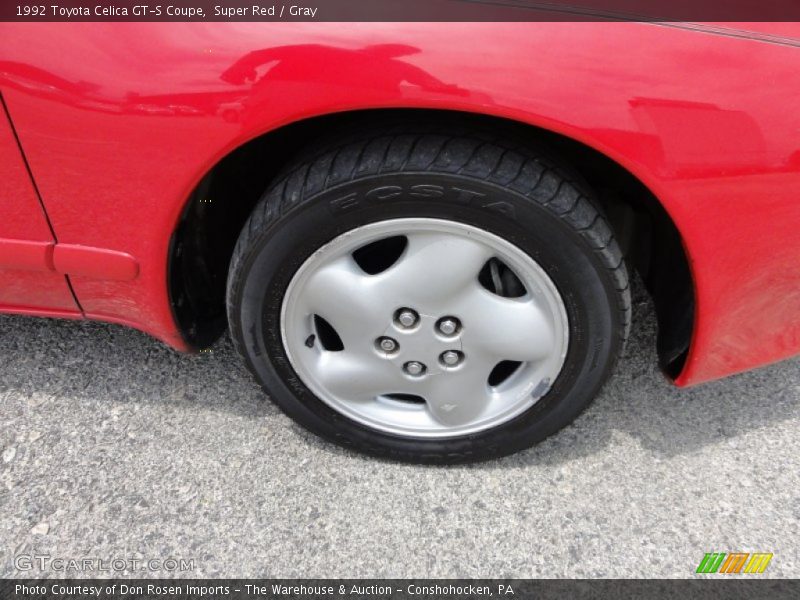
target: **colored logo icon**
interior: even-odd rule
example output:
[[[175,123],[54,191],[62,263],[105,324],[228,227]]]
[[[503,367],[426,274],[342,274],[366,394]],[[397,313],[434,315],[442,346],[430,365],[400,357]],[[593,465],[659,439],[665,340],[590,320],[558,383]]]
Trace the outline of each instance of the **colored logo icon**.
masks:
[[[706,553],[697,568],[695,573],[712,574],[716,573],[723,574],[749,574],[764,573],[773,556],[773,553]]]

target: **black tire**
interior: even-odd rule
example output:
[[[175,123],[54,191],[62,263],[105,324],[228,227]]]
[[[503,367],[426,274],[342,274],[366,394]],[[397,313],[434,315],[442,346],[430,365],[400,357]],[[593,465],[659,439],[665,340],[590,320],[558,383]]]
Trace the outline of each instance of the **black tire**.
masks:
[[[233,340],[248,366],[273,401],[291,418],[317,435],[348,448],[398,460],[421,463],[452,463],[482,460],[509,454],[533,445],[571,422],[585,409],[610,374],[627,335],[631,312],[628,278],[622,254],[608,224],[580,179],[541,151],[472,134],[443,135],[428,133],[403,134],[373,132],[330,147],[314,156],[297,161],[265,194],[244,227],[236,246],[229,271],[227,305]],[[295,272],[315,250],[344,232],[367,223],[401,217],[433,217],[460,221],[485,229],[512,242],[536,260],[554,282],[566,306],[569,323],[569,348],[564,366],[548,393],[523,414],[493,429],[459,437],[436,440],[396,436],[369,428],[343,416],[315,396],[300,380],[289,363],[280,334],[280,310],[284,293]],[[433,186],[419,189],[435,190],[424,197],[407,192],[414,185]],[[379,194],[374,190],[387,186],[401,194]]]

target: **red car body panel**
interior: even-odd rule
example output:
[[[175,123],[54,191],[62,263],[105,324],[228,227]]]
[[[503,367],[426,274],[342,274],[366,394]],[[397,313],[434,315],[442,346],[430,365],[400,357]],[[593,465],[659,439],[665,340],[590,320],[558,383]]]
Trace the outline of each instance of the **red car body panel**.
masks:
[[[54,239],[24,161],[20,153],[15,134],[3,107],[0,105],[0,215],[0,306],[4,311],[31,314],[48,311],[63,317],[65,312],[79,316],[79,311],[64,276],[51,269]]]
[[[695,321],[690,353],[676,383],[687,386],[794,355],[800,351],[800,113],[796,108],[800,77],[800,28],[797,24],[701,25],[638,23],[262,24],[134,23],[7,24],[0,25],[0,88],[59,243],[93,248],[94,269],[65,269],[85,317],[124,323],[145,330],[179,349],[187,349],[171,311],[167,287],[169,240],[192,189],[221,158],[253,137],[303,119],[341,111],[404,107],[444,109],[495,115],[548,129],[590,146],[624,166],[655,194],[679,230],[689,257],[695,288]],[[63,308],[60,295],[35,283],[30,292],[31,307]],[[43,233],[21,224],[12,237],[39,240]]]

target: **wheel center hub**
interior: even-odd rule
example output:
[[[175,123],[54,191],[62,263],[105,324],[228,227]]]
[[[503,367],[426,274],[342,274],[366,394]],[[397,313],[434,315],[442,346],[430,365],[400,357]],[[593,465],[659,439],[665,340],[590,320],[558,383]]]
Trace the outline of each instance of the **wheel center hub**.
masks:
[[[390,361],[409,378],[413,380],[448,372],[452,372],[464,366],[466,359],[466,355],[461,337],[462,325],[458,318],[451,316],[433,316],[411,309],[404,308],[398,310],[383,333],[375,342],[376,353],[380,359]]]

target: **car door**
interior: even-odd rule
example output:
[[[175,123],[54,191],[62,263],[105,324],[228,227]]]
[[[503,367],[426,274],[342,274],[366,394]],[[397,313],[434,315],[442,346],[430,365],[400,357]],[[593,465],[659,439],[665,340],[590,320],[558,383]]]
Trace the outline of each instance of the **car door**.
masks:
[[[18,143],[4,103],[0,95],[0,311],[22,313],[47,313],[60,316],[79,315],[80,311],[70,290],[66,276],[54,270],[52,257],[55,240]]]

